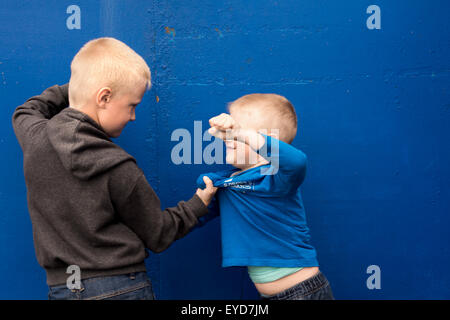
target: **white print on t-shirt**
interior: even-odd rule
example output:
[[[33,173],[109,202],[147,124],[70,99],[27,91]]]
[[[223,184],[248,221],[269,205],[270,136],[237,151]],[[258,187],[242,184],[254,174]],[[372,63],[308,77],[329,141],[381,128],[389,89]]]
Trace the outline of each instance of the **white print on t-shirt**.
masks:
[[[243,181],[241,182],[236,182],[224,183],[224,187],[230,187],[242,189],[253,190],[254,188],[254,183],[250,182]],[[229,179],[225,181],[230,181],[233,179]]]

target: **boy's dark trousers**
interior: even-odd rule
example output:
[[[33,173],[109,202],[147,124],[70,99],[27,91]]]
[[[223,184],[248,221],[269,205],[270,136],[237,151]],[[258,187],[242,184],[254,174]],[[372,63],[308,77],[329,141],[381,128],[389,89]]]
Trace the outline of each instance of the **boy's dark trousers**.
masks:
[[[49,300],[153,300],[155,299],[150,280],[145,272],[137,272],[128,274],[112,276],[98,277],[81,280],[80,289],[69,289],[66,284],[54,286],[50,286],[48,296]]]

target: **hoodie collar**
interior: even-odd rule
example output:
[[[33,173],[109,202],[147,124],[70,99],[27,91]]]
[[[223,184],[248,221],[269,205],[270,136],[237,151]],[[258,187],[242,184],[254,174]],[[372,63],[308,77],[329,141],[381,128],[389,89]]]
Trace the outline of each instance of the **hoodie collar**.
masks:
[[[102,127],[92,118],[87,114],[73,107],[68,107],[61,111],[61,113],[65,113],[69,115],[71,118],[86,122],[97,128],[99,130],[105,133],[106,138],[111,141]]]
[[[58,155],[64,167],[79,179],[87,180],[97,175],[105,172],[117,165],[125,161],[131,160],[135,162],[137,161],[119,146],[112,142],[104,130],[90,117],[86,114],[74,108],[68,107],[48,121],[47,126],[47,132],[49,140],[54,149]]]

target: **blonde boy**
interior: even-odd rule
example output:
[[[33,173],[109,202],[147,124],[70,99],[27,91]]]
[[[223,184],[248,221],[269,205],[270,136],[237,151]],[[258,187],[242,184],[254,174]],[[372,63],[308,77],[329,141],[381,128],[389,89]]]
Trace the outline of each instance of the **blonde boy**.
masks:
[[[198,218],[207,213],[207,206],[215,192],[209,180],[204,181],[209,186],[204,190],[198,189],[189,201],[180,201],[176,207],[161,210],[159,200],[133,157],[111,141],[110,137],[118,137],[127,123],[135,120],[135,109],[151,85],[151,77],[149,68],[143,59],[124,43],[112,38],[100,38],[86,43],[72,60],[70,84],[50,87],[40,95],[32,97],[16,109],[12,118],[14,129],[24,155],[24,172],[28,195],[28,207],[32,222],[35,247],[38,262],[46,271],[50,299],[153,299],[153,294],[150,281],[147,276],[144,260],[148,255],[146,248],[156,252],[164,251],[171,243],[187,234],[197,222]],[[68,266],[78,273],[68,281]]]
[[[318,299],[334,299],[327,279],[319,270],[315,248],[311,245],[300,190],[306,171],[306,157],[304,153],[290,145],[297,133],[297,117],[292,104],[284,97],[274,94],[249,94],[229,104],[229,114],[222,114],[211,119],[209,133],[225,141],[226,147],[226,162],[236,168],[207,174],[213,181],[214,187],[220,187],[210,208],[211,214],[208,219],[220,212],[221,224],[223,266],[247,266],[250,277],[263,298],[279,300]],[[203,174],[198,181],[198,186],[203,186]]]

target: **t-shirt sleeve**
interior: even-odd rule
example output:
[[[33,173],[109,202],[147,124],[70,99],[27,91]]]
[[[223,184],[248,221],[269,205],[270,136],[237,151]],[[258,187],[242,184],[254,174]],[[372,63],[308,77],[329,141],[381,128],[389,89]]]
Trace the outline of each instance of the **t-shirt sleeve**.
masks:
[[[265,138],[265,144],[256,152],[270,162],[270,166],[265,174],[273,176],[280,188],[282,188],[287,191],[296,190],[304,181],[306,174],[307,157],[302,151],[282,141],[266,135],[262,134]]]

